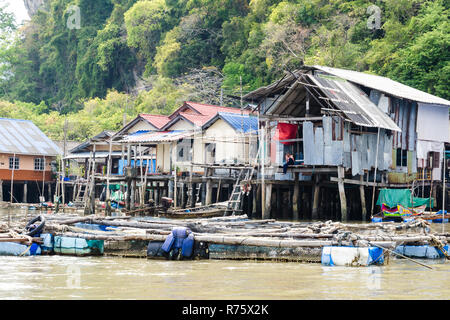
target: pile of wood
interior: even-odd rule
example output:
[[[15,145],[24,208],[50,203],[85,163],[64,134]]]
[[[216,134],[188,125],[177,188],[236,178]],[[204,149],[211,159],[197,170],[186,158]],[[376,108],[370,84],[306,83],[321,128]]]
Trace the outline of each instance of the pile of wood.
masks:
[[[400,244],[427,244],[439,241],[444,246],[450,238],[449,234],[431,234],[428,221],[416,220],[401,224],[392,222],[363,224],[346,224],[331,221],[310,223],[294,222],[283,222],[272,219],[258,220],[249,220],[246,215],[210,218],[188,219],[170,219],[140,218],[127,216],[105,217],[92,215],[83,217],[75,216],[45,215],[46,222],[45,231],[53,234],[84,238],[90,240],[123,241],[130,240],[163,241],[174,227],[187,227],[195,234],[195,240],[218,244],[260,246],[285,248],[306,247],[320,247],[332,245],[379,246],[386,248],[394,248]],[[78,228],[73,225],[78,222],[90,223],[108,226],[107,231],[91,230]]]

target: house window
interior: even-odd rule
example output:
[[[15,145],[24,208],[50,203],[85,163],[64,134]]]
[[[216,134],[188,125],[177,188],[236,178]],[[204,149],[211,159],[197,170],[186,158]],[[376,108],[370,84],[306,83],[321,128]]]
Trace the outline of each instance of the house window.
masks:
[[[192,153],[193,139],[181,139],[177,144],[177,161],[183,162],[184,161],[192,161]]]
[[[19,169],[19,158],[17,157],[9,157],[9,169],[13,169],[15,170]]]
[[[399,167],[407,167],[407,151],[399,148],[396,151],[396,166]]]
[[[37,171],[44,171],[44,158],[35,158],[34,161],[34,170]]]

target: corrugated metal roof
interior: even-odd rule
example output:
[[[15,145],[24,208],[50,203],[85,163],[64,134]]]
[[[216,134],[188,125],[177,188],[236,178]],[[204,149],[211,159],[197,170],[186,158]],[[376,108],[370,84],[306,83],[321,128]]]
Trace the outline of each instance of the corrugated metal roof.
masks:
[[[64,159],[80,159],[89,158],[93,155],[92,154],[91,152],[78,152],[80,153],[75,153],[67,155]],[[105,158],[109,156],[109,152],[107,151],[96,151],[95,156],[95,158]],[[111,152],[112,157],[113,156],[121,156],[121,151],[115,151]]]
[[[340,79],[328,76],[316,75],[318,76],[307,75],[307,77],[313,81],[315,85],[319,86],[320,90],[330,99],[332,103],[344,113],[346,117],[356,124],[361,126],[382,128],[400,132],[401,130],[390,117],[377,107],[368,97],[365,93],[353,84],[343,79]]]
[[[449,106],[450,106],[450,101],[430,94],[403,84],[385,77],[364,73],[344,69],[334,68],[323,66],[315,65],[314,68],[349,81],[389,94],[393,96],[419,102]]]
[[[196,132],[192,131],[163,131],[161,132],[142,132],[133,134],[128,136],[124,138],[121,142],[128,143],[147,143],[170,142],[175,141],[192,136]]]
[[[62,152],[59,147],[42,132],[33,122],[26,120],[0,118],[0,153],[17,154],[42,155],[43,156],[55,156],[63,153]]]
[[[239,132],[249,133],[250,132],[257,132],[258,130],[258,118],[253,116],[236,114],[232,113],[222,113],[222,112],[218,114],[218,118],[220,118],[227,122],[233,129]]]

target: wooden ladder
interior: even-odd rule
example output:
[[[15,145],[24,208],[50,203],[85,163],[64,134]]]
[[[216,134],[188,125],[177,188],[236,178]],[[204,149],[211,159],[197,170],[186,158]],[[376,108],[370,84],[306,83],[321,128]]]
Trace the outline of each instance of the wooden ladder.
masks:
[[[228,201],[227,208],[225,214],[229,214],[234,215],[243,211],[241,207],[242,194],[241,185],[241,181],[247,181],[251,180],[255,172],[255,169],[261,149],[261,145],[258,150],[257,154],[255,158],[255,164],[250,167],[245,168],[241,169],[237,178],[234,186],[233,191]],[[245,177],[242,176],[245,171]]]

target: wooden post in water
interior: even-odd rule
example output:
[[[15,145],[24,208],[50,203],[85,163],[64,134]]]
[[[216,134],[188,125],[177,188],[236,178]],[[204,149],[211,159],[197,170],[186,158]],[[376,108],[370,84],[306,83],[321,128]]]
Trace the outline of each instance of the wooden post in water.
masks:
[[[23,190],[23,198],[22,202],[25,203],[27,203],[27,181],[24,181]]]
[[[313,195],[313,201],[312,214],[312,218],[313,220],[317,220],[319,218],[318,215],[319,194],[320,190],[319,182],[320,178],[319,179],[319,174],[315,174],[314,180]]]
[[[339,178],[338,187],[340,200],[341,212],[341,221],[347,221],[347,208],[346,197],[345,193],[344,180],[345,174],[344,167],[340,166],[338,168],[338,180]]]
[[[360,181],[361,183],[359,187],[360,189],[361,207],[362,217],[362,221],[366,221],[367,217],[367,211],[365,197],[365,192],[363,182],[364,184],[364,179],[363,175],[360,175]]]
[[[271,214],[272,188],[273,187],[272,183],[268,183],[265,187],[265,198],[264,209],[262,219],[269,219]]]
[[[294,221],[298,221],[299,219],[299,205],[298,201],[299,197],[299,174],[300,173],[296,172],[293,174],[295,175],[294,182],[294,187],[292,199],[293,213],[293,219]]]
[[[107,183],[106,190],[105,209],[105,215],[110,217],[111,213],[111,208],[110,189],[110,180],[112,161],[111,157],[112,153],[112,138],[110,138],[109,143],[109,149],[107,167]]]
[[[208,178],[208,177],[210,173],[210,169],[208,167],[206,170],[206,180],[207,178],[206,185],[206,192],[205,203],[206,205],[210,205],[212,202],[212,180]]]
[[[0,200],[2,203],[3,199],[3,180],[0,180]]]
[[[136,179],[137,178],[133,177],[131,183],[132,183],[131,187],[130,196],[130,210],[135,210],[136,198]]]

